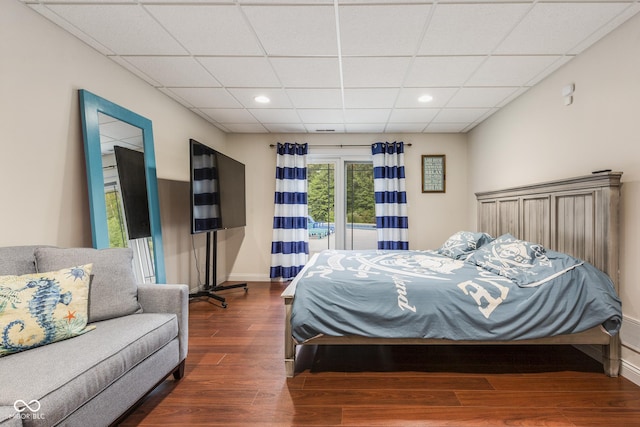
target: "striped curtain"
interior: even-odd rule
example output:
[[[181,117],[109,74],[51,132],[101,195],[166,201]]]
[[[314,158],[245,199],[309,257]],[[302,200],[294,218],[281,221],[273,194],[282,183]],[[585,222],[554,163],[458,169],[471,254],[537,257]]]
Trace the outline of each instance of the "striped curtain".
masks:
[[[376,223],[378,239],[378,249],[391,249],[408,250],[408,228],[407,205],[405,185],[404,150],[404,142],[378,142],[372,145],[372,149],[374,172],[374,182]]]
[[[307,160],[308,144],[277,143],[275,206],[273,225],[273,238],[271,252],[271,259],[270,278],[286,280],[294,278],[307,261],[309,251],[308,244],[307,218],[308,214],[307,199]]]

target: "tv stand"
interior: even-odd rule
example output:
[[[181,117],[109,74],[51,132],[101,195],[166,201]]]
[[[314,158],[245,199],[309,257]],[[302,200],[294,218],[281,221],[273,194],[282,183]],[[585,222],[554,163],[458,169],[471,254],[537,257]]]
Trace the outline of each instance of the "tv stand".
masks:
[[[208,231],[206,237],[206,253],[205,282],[203,290],[189,294],[189,298],[196,298],[205,297],[214,299],[220,302],[223,308],[227,307],[226,299],[215,292],[237,288],[244,288],[245,292],[248,290],[247,283],[241,283],[222,286],[212,285],[211,277],[213,277],[213,283],[216,284],[217,270],[217,231]],[[213,276],[210,275],[211,268],[213,271]]]

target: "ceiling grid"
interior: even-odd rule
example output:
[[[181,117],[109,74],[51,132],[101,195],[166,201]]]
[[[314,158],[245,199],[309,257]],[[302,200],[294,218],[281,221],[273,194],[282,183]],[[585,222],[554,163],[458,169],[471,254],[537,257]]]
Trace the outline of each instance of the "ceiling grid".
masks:
[[[300,133],[331,132],[340,133],[467,132],[640,11],[639,0],[190,0],[20,0],[39,13],[226,132],[239,133]],[[261,95],[269,97],[270,103],[258,103],[255,97]],[[429,94],[431,102],[419,102],[418,97]]]

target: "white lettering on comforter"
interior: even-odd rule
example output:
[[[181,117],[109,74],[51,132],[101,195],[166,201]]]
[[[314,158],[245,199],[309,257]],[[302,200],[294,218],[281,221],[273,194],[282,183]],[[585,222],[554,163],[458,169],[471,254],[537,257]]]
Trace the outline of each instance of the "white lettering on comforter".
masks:
[[[488,319],[493,311],[505,300],[508,294],[509,288],[498,283],[500,281],[511,283],[510,279],[504,278],[499,278],[492,275],[489,277],[481,272],[482,277],[476,280],[492,285],[500,291],[500,296],[496,297],[492,296],[490,292],[483,286],[470,280],[458,284],[458,286],[466,295],[470,295],[474,299],[478,306],[479,311]]]
[[[415,313],[416,310],[415,306],[410,306],[407,296],[406,282],[397,276],[393,276],[392,278],[395,285],[398,296],[397,299],[399,308],[400,307],[404,312],[405,308]]]

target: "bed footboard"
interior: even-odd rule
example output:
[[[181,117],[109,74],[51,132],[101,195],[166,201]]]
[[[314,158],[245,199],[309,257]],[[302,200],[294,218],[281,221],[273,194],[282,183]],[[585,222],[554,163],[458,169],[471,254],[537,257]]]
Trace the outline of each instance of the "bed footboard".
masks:
[[[292,336],[291,319],[292,307],[295,290],[295,285],[291,285],[285,289],[285,290],[281,296],[284,300],[285,308],[284,342],[284,356],[286,376],[290,378],[293,378],[295,374],[295,367],[296,345]]]

